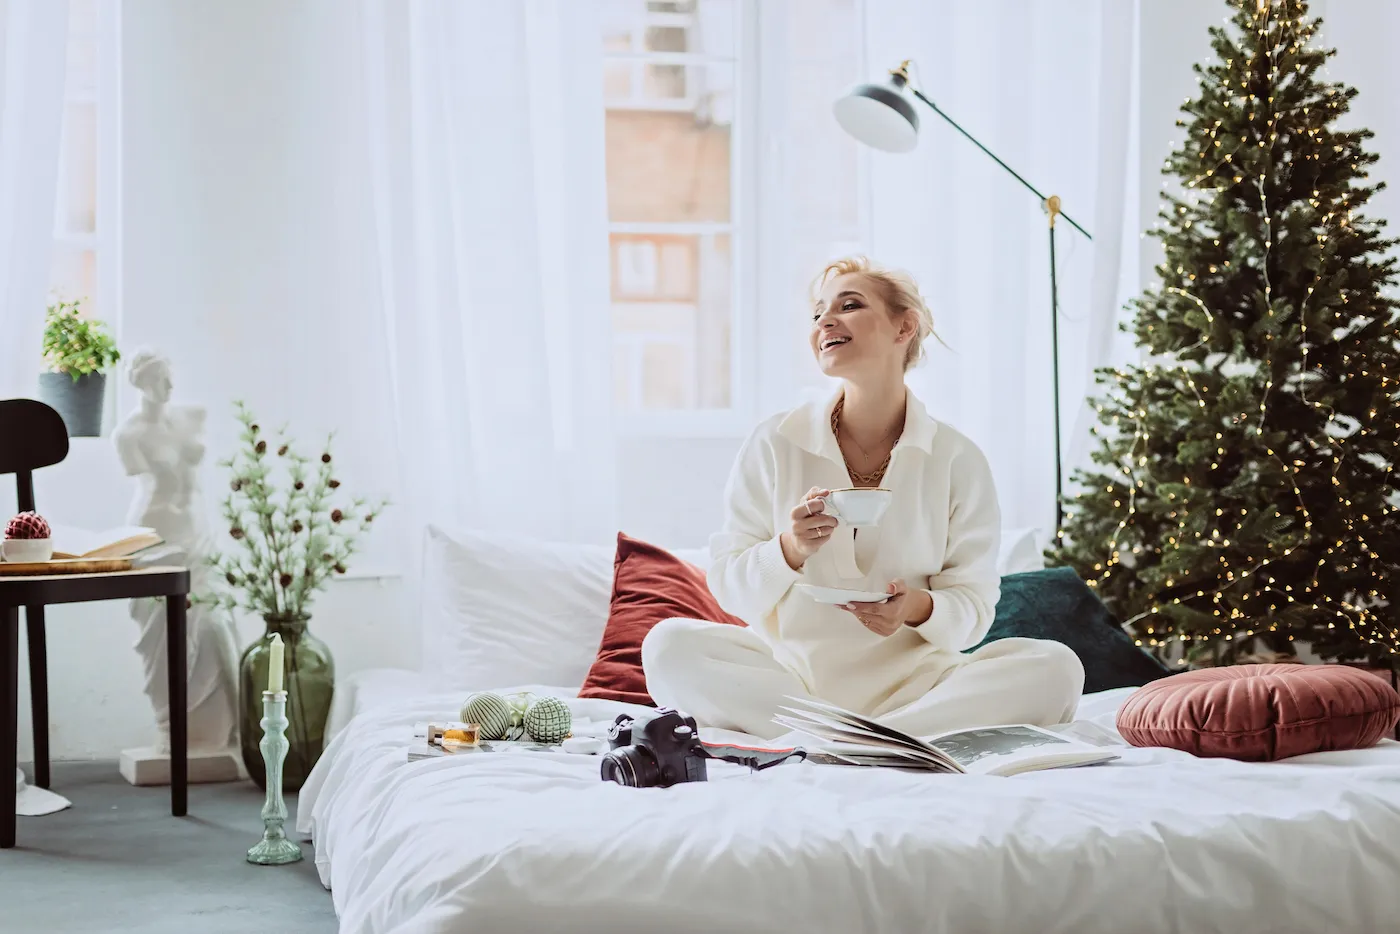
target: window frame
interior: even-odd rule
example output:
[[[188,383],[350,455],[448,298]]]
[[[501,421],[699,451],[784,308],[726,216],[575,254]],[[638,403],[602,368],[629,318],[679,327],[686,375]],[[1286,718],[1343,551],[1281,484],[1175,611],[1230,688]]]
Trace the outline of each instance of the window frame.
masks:
[[[786,36],[791,10],[762,0],[735,0],[735,107],[731,156],[731,202],[732,296],[730,342],[730,407],[726,409],[687,409],[619,411],[614,422],[622,438],[692,440],[745,438],[759,420],[811,393],[796,369],[800,355],[771,351],[790,344],[793,332],[782,316],[788,308],[800,312],[783,271],[790,260],[787,246],[775,232],[782,231],[788,196],[784,189],[784,160],[801,158],[801,152],[792,151],[782,129],[788,114],[784,91],[791,79],[789,55],[772,44]],[[848,234],[867,253],[873,232],[872,151],[857,145],[853,181],[857,208],[856,227]],[[868,0],[852,0],[856,56],[851,83],[867,79],[870,69],[867,27]],[[677,53],[655,53],[672,61],[687,58]],[[765,38],[770,44],[766,57],[759,48]],[[608,223],[610,233],[628,225]],[[622,53],[607,53],[608,58],[624,57]],[[701,225],[675,225],[677,229]]]
[[[691,438],[743,436],[752,426],[755,404],[754,396],[757,324],[757,222],[759,214],[756,199],[759,164],[758,106],[759,98],[758,40],[762,4],[746,0],[735,0],[735,57],[731,59],[694,53],[656,52],[604,52],[604,62],[631,60],[646,63],[698,65],[733,64],[735,95],[730,147],[730,221],[724,222],[607,222],[610,243],[614,234],[682,235],[726,234],[730,237],[731,258],[729,359],[730,363],[729,408],[698,408],[619,410],[615,421],[619,435],[625,438]],[[677,14],[645,12],[639,22],[643,29],[657,19],[660,25],[674,24]],[[607,103],[609,109],[634,109]]]

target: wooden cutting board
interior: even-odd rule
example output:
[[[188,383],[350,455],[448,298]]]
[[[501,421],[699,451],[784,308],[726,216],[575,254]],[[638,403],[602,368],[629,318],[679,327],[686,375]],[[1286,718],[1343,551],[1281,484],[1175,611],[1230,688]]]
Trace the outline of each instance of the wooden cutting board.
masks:
[[[131,558],[103,558],[101,559],[66,559],[41,562],[10,562],[0,561],[0,576],[11,575],[40,575],[94,573],[113,572],[130,570],[132,566]]]

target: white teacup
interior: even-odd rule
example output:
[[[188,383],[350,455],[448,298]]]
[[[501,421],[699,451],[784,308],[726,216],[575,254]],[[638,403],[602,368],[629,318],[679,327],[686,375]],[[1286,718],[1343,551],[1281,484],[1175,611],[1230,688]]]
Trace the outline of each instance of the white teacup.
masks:
[[[837,518],[838,522],[854,528],[872,527],[877,525],[892,501],[892,491],[881,488],[848,488],[831,491],[828,496],[822,498],[825,514]]]

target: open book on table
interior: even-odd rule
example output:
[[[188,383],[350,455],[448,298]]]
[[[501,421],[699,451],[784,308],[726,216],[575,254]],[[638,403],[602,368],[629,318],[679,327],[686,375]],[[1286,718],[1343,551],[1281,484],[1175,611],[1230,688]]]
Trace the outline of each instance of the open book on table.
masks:
[[[75,527],[51,524],[51,531],[54,548],[53,559],[106,558],[130,557],[163,543],[162,537],[153,529],[144,527],[120,527],[97,531],[93,531]]]
[[[1093,765],[1119,758],[1116,752],[1068,738],[1053,731],[1026,724],[982,727],[951,731],[922,739],[881,724],[877,720],[811,699],[789,697],[790,704],[773,720],[821,741],[809,759],[820,762],[1003,776],[1044,769]]]

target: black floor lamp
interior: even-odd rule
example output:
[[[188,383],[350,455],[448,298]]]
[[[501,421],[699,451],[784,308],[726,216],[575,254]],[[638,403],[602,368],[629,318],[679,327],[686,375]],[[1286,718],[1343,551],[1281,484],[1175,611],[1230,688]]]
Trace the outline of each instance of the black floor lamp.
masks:
[[[1084,228],[1061,210],[1059,196],[1046,196],[953,120],[917,88],[910,84],[908,69],[911,62],[906,60],[893,70],[887,84],[861,84],[836,101],[833,108],[836,119],[845,131],[859,141],[878,149],[898,153],[908,152],[916,147],[919,119],[908,93],[919,99],[991,158],[1038,198],[1049,216],[1051,310],[1055,463],[1056,539],[1063,528],[1060,386],[1058,340],[1058,304],[1055,253],[1056,218],[1061,217],[1092,242],[1092,237]]]

